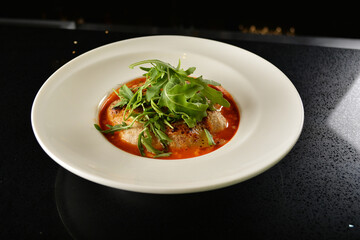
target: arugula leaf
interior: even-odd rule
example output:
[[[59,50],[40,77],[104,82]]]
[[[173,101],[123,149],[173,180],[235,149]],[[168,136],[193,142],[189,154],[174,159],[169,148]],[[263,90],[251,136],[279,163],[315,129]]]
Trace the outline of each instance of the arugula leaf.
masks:
[[[153,148],[152,142],[152,138],[150,133],[148,129],[146,128],[145,127],[145,132],[147,136],[145,138],[144,134],[141,139],[141,143],[145,146],[148,151],[152,153],[158,155],[156,154],[161,154],[164,152],[160,150],[159,150],[154,147]]]
[[[142,143],[142,139],[144,136],[143,130],[139,135],[138,138],[138,143],[137,141],[138,148],[140,152],[141,156],[145,156],[144,148]]]
[[[132,126],[130,126],[123,122],[122,124],[114,125],[115,126],[110,125],[106,125],[109,129],[104,130],[102,129],[101,128],[98,124],[94,124],[94,127],[99,131],[106,134],[106,133],[110,133],[113,134],[115,132],[122,130],[128,129]]]
[[[203,88],[199,85],[189,84],[186,83],[182,85],[176,85],[170,88],[166,85],[162,92],[161,97],[159,101],[159,105],[163,107],[165,106],[173,112],[181,115],[185,115],[187,120],[191,119],[193,120],[190,125],[187,121],[189,127],[194,127],[197,121],[201,121],[207,115],[206,111],[209,105],[205,103],[194,102],[188,101],[194,96],[196,92]]]
[[[202,78],[202,76],[201,76],[197,78],[187,78],[188,80],[189,81],[194,84],[197,84],[203,87],[202,93],[203,93],[205,97],[211,101],[213,103],[217,103],[225,107],[230,107],[230,103],[224,98],[221,92],[209,86],[208,85],[206,80],[205,82]]]
[[[151,99],[160,95],[161,91],[161,90],[166,83],[167,83],[167,79],[163,78],[161,78],[159,79],[153,83],[147,89],[146,95],[146,99],[149,103]]]
[[[122,97],[128,100],[128,101],[133,97],[134,93],[128,88],[126,84],[122,85],[119,89],[118,94],[119,97]]]
[[[153,157],[156,158],[167,157],[171,155],[173,153],[169,152],[165,152],[157,154]]]
[[[129,66],[129,68],[133,69],[136,65],[137,66],[149,63],[152,64],[156,65],[161,68],[161,67],[168,68],[172,69],[172,70],[176,71],[176,68],[175,68],[168,63],[164,62],[160,60],[154,59],[150,59],[152,60],[145,60],[134,63]]]
[[[154,129],[156,134],[157,134],[158,137],[159,135],[160,140],[163,141],[171,142],[173,140],[169,138],[163,131],[158,128],[156,128]]]
[[[205,134],[208,140],[208,144],[211,146],[212,145],[216,145],[216,143],[215,143],[211,134],[207,129],[204,129]]]
[[[124,83],[119,89],[117,93],[116,90],[113,90],[117,95],[120,99],[120,101],[113,107],[121,107],[127,104],[133,96],[134,94]]]

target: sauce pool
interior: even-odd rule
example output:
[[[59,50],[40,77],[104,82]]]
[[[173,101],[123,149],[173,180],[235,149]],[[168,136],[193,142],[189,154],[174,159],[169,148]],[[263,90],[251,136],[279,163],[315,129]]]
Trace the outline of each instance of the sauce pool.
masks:
[[[179,159],[190,158],[206,154],[215,150],[223,146],[232,139],[236,132],[238,128],[240,120],[240,115],[239,110],[234,100],[230,94],[222,87],[212,86],[214,88],[222,92],[225,99],[230,103],[230,107],[221,107],[220,113],[225,117],[227,123],[226,128],[216,133],[212,134],[214,141],[216,145],[205,147],[192,147],[184,149],[181,148],[171,149],[169,150],[173,153],[169,156],[160,158],[158,159]],[[113,133],[115,134],[103,134],[108,141],[120,149],[135,155],[141,156],[140,152],[137,145],[131,144],[125,141],[120,138],[118,132]],[[113,101],[120,99],[113,91],[106,99],[103,103],[100,109],[99,114],[99,126],[103,129],[108,129],[107,124],[112,125],[107,116],[107,110]],[[130,88],[140,85],[144,83],[146,79],[145,77],[141,77],[133,80],[125,84]],[[153,155],[145,150],[146,156],[150,157]]]

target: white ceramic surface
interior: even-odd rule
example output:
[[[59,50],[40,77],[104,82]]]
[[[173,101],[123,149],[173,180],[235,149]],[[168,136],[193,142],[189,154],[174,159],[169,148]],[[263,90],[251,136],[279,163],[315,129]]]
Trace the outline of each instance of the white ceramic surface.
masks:
[[[67,63],[48,78],[39,91],[34,101],[31,116],[33,130],[40,145],[48,155],[64,168],[86,179],[115,188],[148,193],[185,193],[209,190],[231,185],[243,181],[259,174],[273,166],[289,152],[296,142],[302,130],[304,114],[301,98],[290,80],[276,67],[262,58],[250,52],[234,46],[211,40],[180,36],[150,36],[120,41],[97,48],[82,55]],[[209,154],[194,158],[178,160],[163,160],[138,157],[122,151],[108,142],[93,126],[96,121],[97,107],[106,92],[115,86],[140,76],[144,72],[139,69],[129,69],[129,64],[146,59],[160,59],[176,66],[180,58],[184,69],[192,66],[196,66],[195,76],[202,75],[206,78],[220,82],[232,95],[239,107],[241,116],[239,128],[233,139],[223,147]]]

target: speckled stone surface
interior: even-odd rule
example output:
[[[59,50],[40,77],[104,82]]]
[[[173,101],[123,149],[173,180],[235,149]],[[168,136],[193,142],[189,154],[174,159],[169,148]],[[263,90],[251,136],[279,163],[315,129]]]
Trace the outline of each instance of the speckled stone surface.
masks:
[[[283,182],[283,203],[280,223],[285,227],[282,231],[292,235],[296,239],[302,235],[302,239],[355,239],[359,237],[360,220],[358,216],[360,212],[360,189],[359,134],[360,130],[359,126],[360,114],[359,96],[360,72],[360,51],[317,47],[268,44],[254,46],[245,44],[244,47],[264,57],[283,71],[291,80],[300,94],[304,105],[305,117],[303,132],[297,144],[291,152],[278,166],[281,170]]]
[[[360,50],[318,47],[295,44],[283,44],[246,40],[223,40],[259,55],[272,63],[287,75],[297,89],[304,104],[305,118],[303,131],[296,145],[282,161],[268,171],[245,182],[222,189],[207,192],[181,195],[158,195],[135,193],[108,188],[88,181],[78,177],[60,167],[43,152],[32,133],[30,122],[31,105],[37,91],[50,74],[65,63],[80,54],[100,45],[140,35],[136,34],[95,31],[77,31],[31,28],[1,27],[0,50],[1,108],[5,114],[1,114],[0,177],[0,239],[111,239],[119,237],[123,239],[202,239],[209,236],[218,239],[243,239],[246,235],[256,239],[360,239],[360,99]]]

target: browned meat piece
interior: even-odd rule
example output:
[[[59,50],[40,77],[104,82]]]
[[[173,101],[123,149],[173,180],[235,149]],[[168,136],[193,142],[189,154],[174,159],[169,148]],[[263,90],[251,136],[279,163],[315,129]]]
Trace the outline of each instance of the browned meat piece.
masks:
[[[169,137],[169,138],[173,140],[170,144],[170,148],[185,148],[193,146],[201,147],[205,147],[209,146],[207,138],[204,129],[208,129],[211,134],[216,133],[226,128],[227,124],[225,117],[218,111],[207,111],[208,116],[204,118],[202,122],[198,123],[194,128],[190,128],[183,122],[181,122],[174,124],[174,128],[172,129],[168,126],[166,133]]]
[[[207,111],[207,116],[204,120],[206,127],[210,132],[211,133],[215,133],[220,131],[226,128],[228,124],[227,121],[220,111]]]
[[[120,124],[124,122],[128,125],[132,123],[133,119],[132,117],[131,117],[125,121],[124,120],[124,108],[114,108],[114,106],[121,100],[117,100],[110,104],[110,105],[107,110],[107,114],[109,121],[111,121],[112,125],[116,125]],[[125,130],[120,131],[119,134],[120,138],[121,138],[128,142],[137,146],[138,136],[143,129],[143,124],[139,123],[140,122],[135,122],[132,128]],[[128,116],[127,114],[126,117]]]
[[[206,136],[204,130],[204,124],[202,123],[198,123],[195,127],[191,128],[190,128],[182,121],[175,124],[173,124],[173,130],[169,127],[167,127],[166,133],[172,141],[170,143],[170,148],[186,148],[192,146],[208,146],[208,144]]]
[[[220,111],[207,111],[208,116],[204,118],[202,122],[198,123],[194,128],[189,128],[183,121],[173,124],[173,128],[167,127],[165,132],[171,140],[169,148],[185,148],[193,146],[205,147],[208,146],[208,141],[205,134],[204,129],[208,129],[211,134],[221,131],[227,127],[227,122],[225,118]],[[143,123],[135,122],[132,128],[125,130],[120,131],[119,135],[123,140],[132,144],[137,145],[138,137],[140,133],[143,129]],[[123,121],[124,109],[114,108],[112,107],[118,102],[116,101],[110,105],[107,111],[108,118],[112,123],[114,125],[121,124]],[[161,149],[161,146],[159,142],[156,137],[153,137],[153,145],[157,148]],[[129,124],[134,120],[131,116],[125,123]]]

